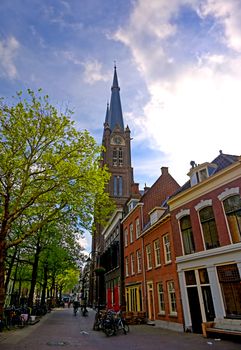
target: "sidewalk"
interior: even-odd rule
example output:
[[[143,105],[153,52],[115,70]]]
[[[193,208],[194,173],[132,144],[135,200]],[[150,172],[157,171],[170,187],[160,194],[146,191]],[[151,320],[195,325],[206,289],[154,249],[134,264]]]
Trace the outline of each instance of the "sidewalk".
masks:
[[[130,326],[130,331],[127,335],[119,334],[117,336],[107,337],[102,331],[93,331],[93,326],[95,311],[90,308],[88,317],[84,317],[78,312],[77,316],[73,316],[73,309],[63,308],[65,309],[56,309],[42,318],[37,324],[12,331],[0,333],[0,350],[59,350],[63,348],[70,350],[82,349],[87,350],[121,350],[125,349],[132,350],[202,350],[210,349],[215,350],[241,350],[241,343],[236,343],[232,341],[228,341],[202,338],[204,337],[198,334],[184,333],[180,333],[166,330],[152,326],[144,325]]]

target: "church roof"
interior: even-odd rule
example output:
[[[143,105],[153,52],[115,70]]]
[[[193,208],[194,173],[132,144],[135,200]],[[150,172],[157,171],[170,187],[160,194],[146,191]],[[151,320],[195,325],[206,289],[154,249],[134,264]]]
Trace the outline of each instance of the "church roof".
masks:
[[[106,121],[105,121],[109,126],[111,131],[113,131],[116,126],[118,125],[123,132],[124,130],[124,126],[120,96],[120,88],[118,84],[117,72],[116,71],[116,66],[114,66],[114,73],[113,82],[111,90],[111,98],[109,110],[106,111],[108,112],[106,115]]]

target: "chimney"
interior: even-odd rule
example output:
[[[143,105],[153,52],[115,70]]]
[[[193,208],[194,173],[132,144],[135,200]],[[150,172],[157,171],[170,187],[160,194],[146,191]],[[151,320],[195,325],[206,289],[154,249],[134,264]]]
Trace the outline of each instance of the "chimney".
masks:
[[[139,194],[140,193],[139,190],[139,183],[132,183],[131,186],[131,193],[134,194]]]
[[[161,167],[161,174],[164,175],[168,174],[168,167]]]
[[[144,194],[151,188],[147,186],[146,187],[146,183],[144,189]]]

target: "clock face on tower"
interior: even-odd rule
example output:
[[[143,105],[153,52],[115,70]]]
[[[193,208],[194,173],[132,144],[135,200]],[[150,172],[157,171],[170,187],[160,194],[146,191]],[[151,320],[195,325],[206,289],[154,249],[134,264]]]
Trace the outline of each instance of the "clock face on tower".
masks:
[[[111,142],[112,144],[117,145],[124,145],[125,143],[124,139],[120,136],[119,135],[115,135],[117,136],[112,137]]]

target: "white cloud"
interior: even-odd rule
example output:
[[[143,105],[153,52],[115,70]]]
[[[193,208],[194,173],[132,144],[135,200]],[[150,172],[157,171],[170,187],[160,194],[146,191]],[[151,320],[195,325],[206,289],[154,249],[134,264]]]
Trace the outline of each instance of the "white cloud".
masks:
[[[11,36],[4,40],[0,41],[0,66],[1,72],[0,70],[0,75],[8,78],[13,79],[17,77],[17,69],[14,62],[18,50],[20,46],[20,45],[16,38],[12,36]]]
[[[102,68],[102,64],[96,60],[90,60],[92,61],[87,61],[82,63],[82,64],[84,68],[84,81],[89,84],[91,85],[99,81],[108,81],[110,80],[110,76],[109,72],[108,74],[103,73]]]
[[[79,242],[81,246],[82,247],[84,252],[89,252],[91,249],[92,240],[92,236],[88,233],[90,232],[85,232],[83,236],[79,239]]]
[[[187,180],[186,175],[190,167],[190,161],[194,160],[198,163],[211,160],[216,157],[220,148],[225,153],[232,153],[237,154],[240,150],[240,126],[241,107],[240,102],[241,80],[241,58],[229,56],[226,52],[215,51],[210,41],[210,51],[201,51],[195,54],[192,47],[185,59],[185,64],[179,63],[178,58],[172,59],[173,40],[181,37],[179,30],[175,25],[175,19],[178,15],[181,5],[189,6],[190,9],[197,11],[200,1],[190,0],[151,1],[139,0],[126,27],[118,30],[114,37],[130,48],[133,58],[146,82],[150,98],[148,103],[143,107],[143,116],[140,121],[140,127],[137,133],[142,133],[139,139],[145,138],[153,149],[158,149],[166,154],[163,165],[169,166],[171,174],[181,183]],[[225,29],[228,47],[239,49],[239,40],[234,38],[241,38],[241,27],[237,27],[237,19],[240,14],[241,4],[231,0],[204,0],[201,9],[202,16],[212,15],[214,20],[221,20]],[[194,37],[192,39],[198,41],[200,37]],[[189,35],[193,35],[191,27]],[[145,171],[148,175],[149,166]]]
[[[236,0],[206,0],[200,7],[200,13],[204,16],[211,15],[218,19],[224,27],[225,33],[226,38],[225,39],[227,45],[231,48],[241,53],[241,25],[240,27],[241,10],[240,1]]]

